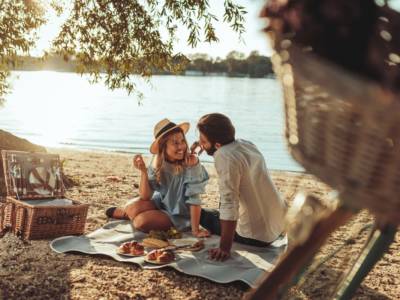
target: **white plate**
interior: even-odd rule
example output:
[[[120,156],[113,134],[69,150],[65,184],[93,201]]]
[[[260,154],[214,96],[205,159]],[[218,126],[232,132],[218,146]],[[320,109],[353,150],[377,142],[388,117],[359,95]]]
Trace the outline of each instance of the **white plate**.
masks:
[[[178,259],[175,255],[175,257],[172,261],[166,262],[160,262],[156,260],[149,260],[149,259],[145,257],[144,260],[146,262],[151,264],[160,265],[164,265],[172,263],[178,260]]]
[[[180,239],[171,239],[169,240],[170,244],[172,244],[178,247],[190,246],[194,244],[200,240],[196,238],[182,238]]]

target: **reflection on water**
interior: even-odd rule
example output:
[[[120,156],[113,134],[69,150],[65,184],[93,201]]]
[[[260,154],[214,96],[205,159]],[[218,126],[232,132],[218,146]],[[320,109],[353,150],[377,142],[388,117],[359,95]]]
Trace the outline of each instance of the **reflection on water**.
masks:
[[[283,105],[278,82],[272,79],[260,79],[213,77],[153,76],[152,85],[138,84],[145,97],[140,106],[137,100],[122,90],[110,91],[100,84],[90,85],[86,79],[72,73],[42,72],[14,72],[13,90],[4,107],[0,109],[0,128],[8,131],[42,145],[55,147],[59,146],[66,147],[148,153],[148,147],[152,140],[153,125],[165,116],[175,122],[188,121],[193,125],[188,135],[189,143],[194,141],[196,134],[194,124],[204,114],[212,112],[220,112],[228,115],[233,121],[237,131],[237,137],[248,139],[256,144],[266,157],[268,166],[273,169],[300,170],[301,168],[292,160],[287,151],[283,137],[284,124],[283,115]],[[201,159],[211,161],[204,153]]]

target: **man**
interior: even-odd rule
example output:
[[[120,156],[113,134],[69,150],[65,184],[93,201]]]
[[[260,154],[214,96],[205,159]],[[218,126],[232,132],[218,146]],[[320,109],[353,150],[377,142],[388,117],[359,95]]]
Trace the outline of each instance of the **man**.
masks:
[[[224,261],[229,257],[233,241],[254,246],[265,247],[275,240],[282,234],[284,226],[284,217],[286,210],[286,204],[279,196],[269,176],[265,161],[262,155],[255,145],[245,140],[235,139],[235,129],[228,117],[218,113],[204,115],[197,124],[200,135],[199,141],[190,148],[194,152],[199,145],[209,155],[214,156],[215,167],[219,178],[220,202],[219,211],[202,209],[200,224],[212,233],[221,236],[219,248],[211,249],[209,253],[211,259]]]

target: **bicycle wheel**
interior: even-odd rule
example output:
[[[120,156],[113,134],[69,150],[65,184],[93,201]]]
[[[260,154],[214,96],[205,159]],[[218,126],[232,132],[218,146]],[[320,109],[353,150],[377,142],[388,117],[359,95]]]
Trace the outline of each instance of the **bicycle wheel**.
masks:
[[[365,224],[366,213],[361,213],[350,222],[349,221],[353,214],[347,209],[342,207],[315,225],[309,237],[302,245],[293,247],[280,262],[270,275],[266,277],[257,289],[252,291],[245,296],[246,299],[307,299],[311,298],[330,299],[350,299],[365,277],[385,253],[395,236],[396,226],[388,224],[382,226],[369,224]],[[347,232],[355,224],[362,225],[356,236],[345,239],[342,245],[338,248],[338,239],[343,240],[343,231]],[[331,234],[330,248],[335,247],[334,251],[327,249],[321,252],[321,247],[325,248],[330,247],[322,245]],[[345,223],[349,223],[338,231],[339,227]],[[372,228],[368,236],[366,230]],[[325,264],[330,260],[336,260],[329,264]]]

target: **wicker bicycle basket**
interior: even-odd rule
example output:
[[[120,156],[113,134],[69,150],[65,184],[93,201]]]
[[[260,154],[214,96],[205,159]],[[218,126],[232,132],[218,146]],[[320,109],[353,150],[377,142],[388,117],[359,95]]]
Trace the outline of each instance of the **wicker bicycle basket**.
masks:
[[[369,81],[358,77],[288,42],[283,40],[272,59],[275,70],[283,87],[286,121],[286,136],[291,154],[305,169],[339,191],[341,200],[348,206],[357,209],[368,208],[378,219],[395,224],[400,223],[400,95],[396,95]]]

